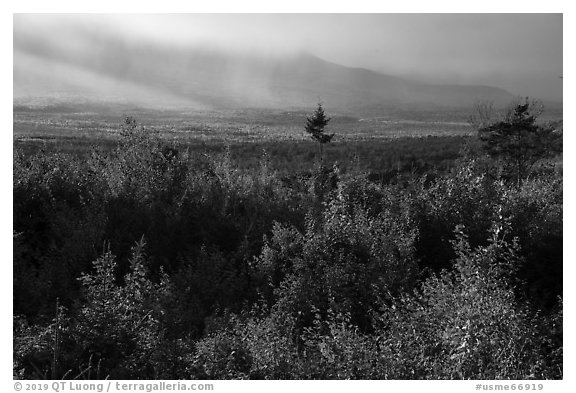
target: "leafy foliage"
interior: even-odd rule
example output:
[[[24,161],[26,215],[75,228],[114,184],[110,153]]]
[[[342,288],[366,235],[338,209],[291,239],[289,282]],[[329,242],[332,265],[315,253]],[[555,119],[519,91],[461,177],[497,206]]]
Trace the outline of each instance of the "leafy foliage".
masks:
[[[112,150],[95,149],[85,158],[60,154],[23,155],[17,150],[14,157],[14,377],[19,378],[61,378],[174,379],[178,378],[251,379],[435,379],[512,379],[562,378],[562,176],[558,171],[535,171],[519,185],[509,183],[490,158],[469,156],[453,162],[451,171],[408,176],[387,183],[361,171],[341,171],[339,165],[284,175],[271,168],[269,155],[262,155],[256,167],[247,168],[234,164],[234,148],[228,145],[221,154],[183,150],[128,117],[121,129],[119,144]],[[526,111],[517,115],[533,125]]]
[[[549,363],[554,361],[548,355],[548,342],[550,335],[546,333],[544,321],[537,315],[532,315],[523,304],[517,302],[509,282],[518,263],[517,244],[505,241],[502,225],[495,225],[488,246],[472,249],[465,235],[460,232],[454,248],[458,256],[452,270],[430,278],[423,283],[421,291],[412,296],[405,297],[384,310],[380,318],[382,333],[386,333],[383,344],[401,366],[395,371],[401,373],[394,378],[497,379],[553,378],[559,374]]]

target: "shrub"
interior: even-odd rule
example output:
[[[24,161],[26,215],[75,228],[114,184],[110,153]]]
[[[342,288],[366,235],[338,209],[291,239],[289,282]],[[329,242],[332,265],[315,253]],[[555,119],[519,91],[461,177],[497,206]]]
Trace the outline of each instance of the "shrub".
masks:
[[[531,179],[524,182],[520,188],[511,188],[503,195],[502,208],[502,215],[509,217],[513,234],[518,237],[524,258],[524,262],[518,272],[518,278],[521,282],[520,288],[522,292],[536,307],[548,312],[555,308],[558,297],[562,295],[563,257],[563,184],[561,179],[549,178]]]
[[[87,160],[62,155],[14,156],[14,376],[18,378],[232,378],[239,379],[558,378],[562,376],[562,182],[557,172],[524,180],[519,188],[504,182],[489,157],[462,159],[450,174],[401,179],[399,167],[396,185],[370,182],[371,175],[348,174],[337,167],[279,177],[264,156],[258,169],[245,170],[234,164],[231,147],[220,155],[192,154],[166,145],[160,136],[127,119],[118,148],[110,152],[95,150]],[[427,161],[413,151],[407,161]],[[148,242],[144,253],[144,242],[134,243],[143,233]],[[424,150],[434,139],[419,144]]]
[[[329,202],[319,221],[309,217],[305,233],[301,233],[294,228],[278,226],[274,227],[272,239],[265,245],[261,254],[255,262],[255,268],[264,288],[268,287],[267,294],[274,290],[275,296],[274,301],[279,310],[298,319],[300,327],[308,326],[313,320],[313,309],[318,309],[324,317],[330,307],[335,313],[351,314],[353,323],[364,329],[370,329],[368,311],[382,293],[399,293],[414,285],[418,272],[413,245],[416,234],[411,228],[410,218],[406,215],[399,215],[390,210],[384,210],[374,215],[352,203],[342,189],[337,197]]]
[[[101,237],[104,231],[103,199],[100,179],[90,173],[80,160],[64,155],[41,155],[25,157],[17,152],[14,161],[14,201],[13,222],[15,234],[14,243],[16,251],[14,262],[15,271],[14,299],[15,313],[39,320],[43,323],[48,322],[53,314],[53,306],[59,297],[65,306],[71,306],[71,300],[77,296],[78,285],[74,282],[76,277],[89,266],[90,261],[97,256],[96,247],[101,244]],[[34,281],[39,285],[29,285]]]
[[[472,249],[464,235],[460,234],[454,248],[458,256],[454,271],[446,271],[425,281],[422,286],[422,290],[384,309],[381,317],[380,346],[393,361],[390,375],[394,378],[441,379],[533,379],[559,378],[558,370],[550,364],[555,362],[549,357],[548,344],[550,334],[545,331],[542,317],[529,312],[525,305],[516,301],[513,289],[509,284],[512,273],[519,266],[517,243],[504,241],[504,233],[499,226],[495,226],[488,246]]]
[[[108,251],[94,262],[94,273],[83,274],[80,279],[83,290],[83,304],[67,317],[63,309],[52,323],[45,328],[31,329],[21,322],[17,328],[15,354],[22,363],[20,367],[27,373],[31,365],[33,370],[52,370],[52,374],[44,373],[52,379],[57,379],[85,366],[84,371],[98,367],[98,378],[144,378],[175,377],[168,372],[178,366],[174,362],[178,347],[182,347],[184,342],[167,342],[163,329],[163,303],[170,293],[170,285],[165,276],[157,285],[147,278],[146,259],[144,253],[144,243],[140,242],[134,247],[130,263],[130,271],[123,278],[123,284],[116,277],[116,262],[114,256]],[[174,354],[166,354],[164,347],[173,348]]]
[[[476,160],[465,161],[451,174],[438,178],[428,186],[421,181],[415,184],[412,191],[411,203],[415,222],[418,227],[419,236],[416,242],[416,251],[423,268],[428,268],[436,272],[448,267],[455,256],[451,243],[455,239],[453,229],[461,225],[465,227],[470,241],[473,246],[486,245],[486,234],[501,209],[502,198],[507,187],[501,182],[487,176],[483,170],[482,164]]]

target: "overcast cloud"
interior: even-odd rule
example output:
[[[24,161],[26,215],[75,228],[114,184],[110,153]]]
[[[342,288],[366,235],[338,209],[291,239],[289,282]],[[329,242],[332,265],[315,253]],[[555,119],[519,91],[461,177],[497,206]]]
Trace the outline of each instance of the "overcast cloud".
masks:
[[[14,15],[14,33],[24,30],[57,35],[59,30],[69,25],[81,25],[86,28],[113,30],[126,39],[147,40],[182,46],[198,44],[240,51],[256,51],[267,54],[281,54],[287,52],[306,51],[325,59],[347,66],[362,67],[398,76],[402,76],[433,83],[482,84],[500,87],[518,95],[526,95],[560,101],[562,97],[562,14],[173,14],[151,15]]]

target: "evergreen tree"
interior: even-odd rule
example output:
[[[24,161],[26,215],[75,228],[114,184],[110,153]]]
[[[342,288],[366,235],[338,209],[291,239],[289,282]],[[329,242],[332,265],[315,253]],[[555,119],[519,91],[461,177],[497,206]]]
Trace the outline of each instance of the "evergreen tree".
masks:
[[[320,165],[323,166],[323,145],[330,142],[335,134],[329,134],[325,133],[325,128],[330,120],[325,114],[321,103],[319,103],[317,108],[311,117],[307,117],[307,123],[305,127],[305,131],[315,140],[318,141],[320,149]]]
[[[530,104],[527,100],[526,103],[517,105],[511,114],[501,121],[480,128],[478,132],[479,139],[483,142],[483,149],[491,156],[502,160],[511,173],[516,179],[518,187],[530,173],[533,167],[539,160],[553,156],[562,150],[562,133],[556,132],[553,127],[536,124],[537,116],[531,113],[532,109]]]

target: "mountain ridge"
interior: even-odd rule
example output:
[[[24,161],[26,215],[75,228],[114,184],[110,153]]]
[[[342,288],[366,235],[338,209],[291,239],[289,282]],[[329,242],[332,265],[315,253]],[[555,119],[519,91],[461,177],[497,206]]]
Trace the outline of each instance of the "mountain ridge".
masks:
[[[308,108],[321,101],[335,111],[365,115],[381,114],[388,107],[408,106],[440,108],[447,107],[471,107],[477,100],[490,100],[500,107],[514,98],[513,94],[499,87],[449,84],[436,85],[418,82],[359,67],[348,67],[325,60],[304,51],[290,55],[263,56],[250,53],[226,53],[222,50],[205,48],[170,48],[143,42],[136,44],[116,39],[110,35],[80,31],[70,43],[28,33],[14,35],[14,98],[49,95],[64,97],[68,95],[88,98],[116,100],[154,107],[186,107],[202,109],[237,108]]]

